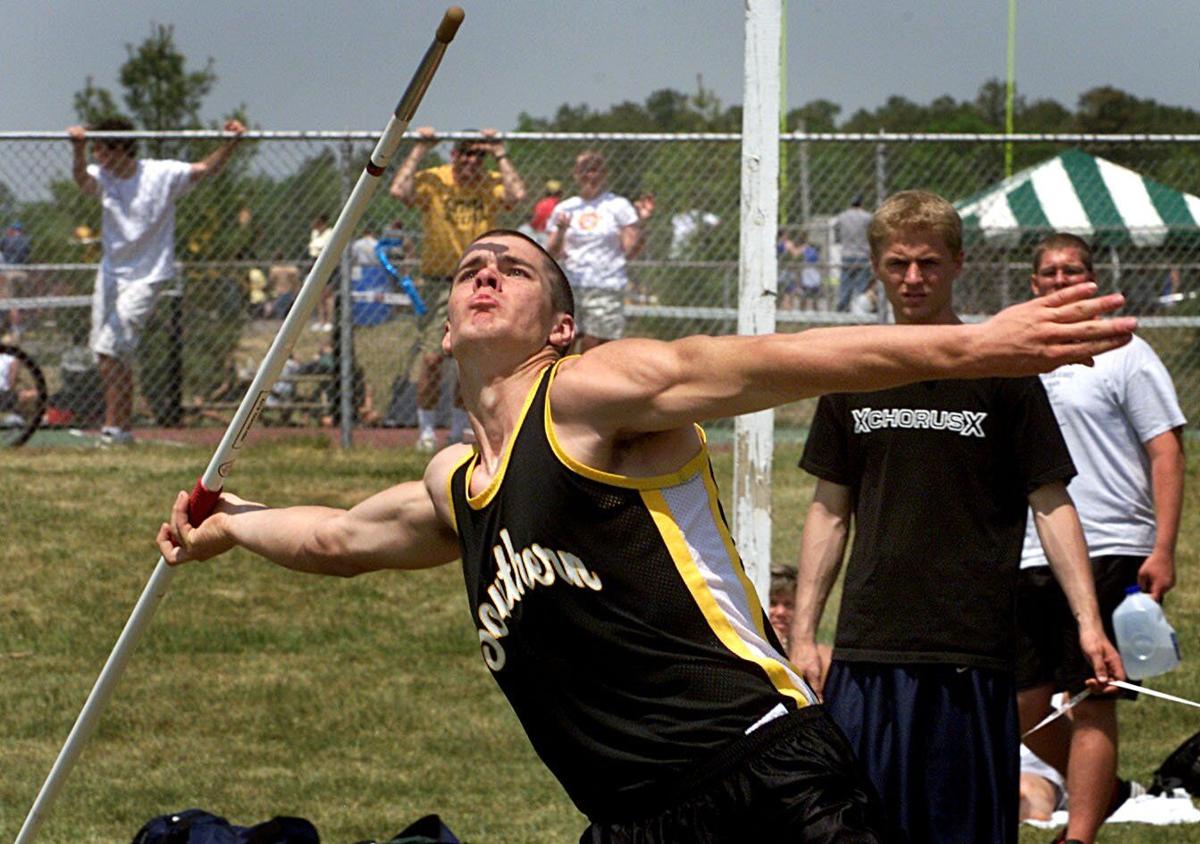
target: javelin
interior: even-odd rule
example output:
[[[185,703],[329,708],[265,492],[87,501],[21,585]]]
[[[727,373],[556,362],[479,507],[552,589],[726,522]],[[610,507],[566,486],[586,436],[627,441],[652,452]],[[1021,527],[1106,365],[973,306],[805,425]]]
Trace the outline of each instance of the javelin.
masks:
[[[197,482],[189,499],[189,521],[199,525],[213,511],[226,478],[249,431],[260,414],[271,389],[346,246],[439,65],[465,14],[455,5],[446,11],[433,40],[407,87],[334,226],[331,238],[317,259],[201,478]],[[32,841],[86,741],[90,737],[133,650],[170,584],[175,571],[161,556],[22,825],[14,844],[27,844]]]

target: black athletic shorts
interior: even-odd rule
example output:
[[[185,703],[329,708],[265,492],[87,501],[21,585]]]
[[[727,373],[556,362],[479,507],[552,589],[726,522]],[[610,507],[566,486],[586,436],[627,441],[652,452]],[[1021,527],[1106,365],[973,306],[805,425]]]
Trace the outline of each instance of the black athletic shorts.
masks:
[[[1056,690],[1074,694],[1084,689],[1086,680],[1094,676],[1094,671],[1079,647],[1078,627],[1063,593],[1048,566],[1038,566],[1020,571],[1017,605],[1017,687],[1019,691],[1050,683]],[[1136,584],[1138,571],[1145,558],[1134,556],[1103,556],[1092,559],[1092,564],[1100,613],[1105,631],[1111,642],[1116,643],[1111,614],[1124,598],[1126,587]]]
[[[897,841],[885,822],[880,803],[852,755],[845,738],[818,704],[799,709],[758,728],[746,741],[737,741],[739,761],[722,771],[718,770],[687,790],[687,794],[653,816],[618,822],[593,822],[580,837],[580,844],[744,844],[748,842],[871,844]]]

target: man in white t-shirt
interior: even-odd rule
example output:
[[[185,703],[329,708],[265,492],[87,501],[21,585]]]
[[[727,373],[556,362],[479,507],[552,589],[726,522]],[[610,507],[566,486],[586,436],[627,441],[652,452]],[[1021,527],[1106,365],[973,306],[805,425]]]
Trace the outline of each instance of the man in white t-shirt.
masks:
[[[1078,473],[1069,486],[1088,544],[1103,621],[1113,642],[1111,615],[1124,596],[1125,587],[1136,584],[1158,601],[1175,583],[1175,548],[1183,495],[1184,461],[1181,431],[1185,421],[1169,373],[1148,343],[1135,336],[1129,345],[1096,357],[1094,366],[1070,365],[1041,376]],[[1018,697],[1022,731],[1028,730],[1048,712],[1054,691],[1080,692],[1089,668],[1071,645],[1074,624],[1059,590],[1047,573],[1046,561],[1030,518],[1025,541],[1018,604],[1019,629]],[[1063,840],[1091,842],[1100,824],[1128,795],[1128,784],[1116,778],[1117,742],[1116,698],[1094,695],[1075,706],[1073,719],[1059,719],[1025,739],[1035,753],[1065,775],[1071,799],[1070,818]],[[1095,280],[1088,243],[1071,234],[1055,234],[1040,242],[1034,253],[1032,289],[1039,297],[1080,282]]]
[[[574,171],[580,192],[558,204],[549,227],[548,252],[562,263],[576,297],[576,322],[580,333],[579,350],[585,351],[607,341],[621,338],[624,333],[624,292],[627,284],[626,263],[640,252],[644,241],[644,224],[654,212],[654,198],[648,194],[634,203],[605,189],[607,173],[604,157],[596,151],[584,151],[577,156]]]
[[[90,347],[97,358],[106,404],[101,441],[114,444],[131,444],[133,389],[132,360],[142,331],[164,286],[175,274],[174,247],[174,203],[197,182],[221,170],[245,128],[238,120],[229,120],[223,128],[234,135],[201,161],[193,163],[165,160],[139,160],[133,139],[102,139],[93,141],[93,165],[86,161],[87,129],[74,125],[67,130],[73,149],[73,178],[85,194],[99,197],[102,207],[102,262],[94,285]],[[122,117],[96,123],[94,131],[131,131],[134,126]]]

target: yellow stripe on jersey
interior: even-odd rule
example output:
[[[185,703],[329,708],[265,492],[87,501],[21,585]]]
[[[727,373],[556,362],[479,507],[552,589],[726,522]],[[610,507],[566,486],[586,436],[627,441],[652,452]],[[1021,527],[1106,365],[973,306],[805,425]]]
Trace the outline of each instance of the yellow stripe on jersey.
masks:
[[[455,533],[458,534],[457,519],[452,492],[453,484],[453,479],[455,475],[464,463],[475,458],[478,453],[477,447],[464,454],[460,460],[452,467],[447,477],[446,484],[446,493],[449,506],[448,510],[452,521],[451,526]]]
[[[741,571],[728,533],[717,526],[724,523],[719,517],[711,522],[711,508],[716,507],[710,478],[701,482],[698,477],[694,482],[698,494],[702,485],[707,502],[689,501],[697,516],[703,518],[707,525],[694,525],[693,530],[712,529],[723,535],[719,541],[725,544],[726,553],[734,552],[722,560],[710,560],[702,567],[702,555],[696,553],[696,545],[703,545],[712,554],[712,538],[706,545],[704,538],[697,536],[690,540],[662,490],[641,490],[641,497],[659,532],[684,583],[719,641],[736,656],[758,665],[780,694],[791,697],[800,707],[815,702],[815,698],[792,667],[769,645],[763,634],[760,605],[756,599],[746,600],[754,592],[741,572],[741,585],[733,585],[738,595],[731,593],[718,597],[714,592],[708,576],[717,584],[739,577],[724,570]],[[738,624],[720,604],[724,603],[733,609],[742,611],[746,617]],[[740,596],[741,607],[731,603]],[[700,509],[710,509],[709,513],[701,515]],[[681,491],[679,495],[688,496],[689,491]],[[760,635],[753,638],[755,627]],[[685,525],[692,520],[683,518]]]
[[[547,370],[543,369],[535,379],[526,396],[516,424],[503,447],[503,456],[498,470],[485,489],[476,496],[470,494],[472,473],[478,464],[477,458],[474,460],[467,470],[465,478],[467,504],[476,511],[487,506],[499,490],[511,457],[513,445],[523,426],[530,407]],[[478,457],[479,452],[477,446],[473,458]]]

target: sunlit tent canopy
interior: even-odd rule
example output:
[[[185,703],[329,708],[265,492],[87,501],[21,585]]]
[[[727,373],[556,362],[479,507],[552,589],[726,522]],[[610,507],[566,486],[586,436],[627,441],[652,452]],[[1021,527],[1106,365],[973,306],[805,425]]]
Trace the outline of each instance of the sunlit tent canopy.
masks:
[[[1050,159],[1026,169],[981,192],[956,203],[968,236],[980,236],[993,245],[1014,245],[1026,238],[1043,236],[1050,231],[1067,231],[1078,235],[1099,247],[1159,247],[1178,239],[1195,240],[1200,233],[1200,197],[1172,189],[1127,168],[1076,149],[1069,149]]]

